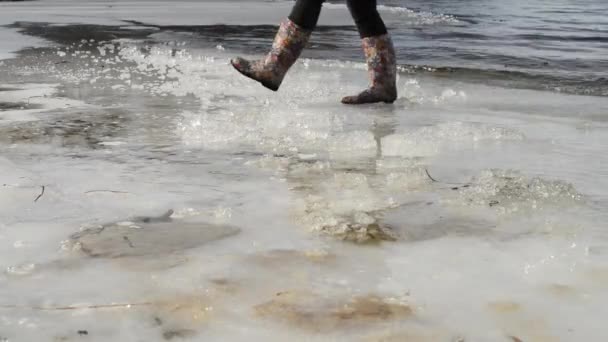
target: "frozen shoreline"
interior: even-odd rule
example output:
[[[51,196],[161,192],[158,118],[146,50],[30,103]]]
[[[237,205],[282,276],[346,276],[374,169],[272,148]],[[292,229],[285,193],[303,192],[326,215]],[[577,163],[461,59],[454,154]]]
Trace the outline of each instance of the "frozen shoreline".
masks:
[[[235,73],[226,63],[233,50],[200,48],[172,32],[139,38],[110,41],[76,41],[32,49],[0,65],[0,102],[7,104],[0,117],[0,340],[81,340],[104,341],[162,341],[180,339],[196,341],[325,341],[329,339],[365,341],[593,341],[603,338],[604,313],[608,297],[608,237],[604,231],[608,206],[608,127],[604,115],[608,99],[494,86],[420,74],[400,74],[400,98],[394,106],[343,107],[337,99],[365,87],[364,65],[336,60],[302,59],[288,76],[280,93],[271,93]]]

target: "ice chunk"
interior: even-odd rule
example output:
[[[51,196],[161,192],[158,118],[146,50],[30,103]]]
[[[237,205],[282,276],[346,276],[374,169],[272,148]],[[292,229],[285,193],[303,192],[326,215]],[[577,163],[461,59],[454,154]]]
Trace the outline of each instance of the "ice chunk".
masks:
[[[492,207],[502,213],[512,213],[520,211],[535,210],[563,205],[568,207],[582,203],[583,197],[571,184],[555,180],[548,180],[538,177],[527,177],[517,171],[503,170],[486,170],[472,180],[469,185],[459,189],[457,201],[462,204],[468,205]]]
[[[171,219],[171,212],[159,217],[141,217],[133,219],[127,223],[119,222],[96,228],[87,229],[71,236],[73,243],[86,254],[92,257],[113,258],[169,254],[200,246],[206,243],[225,238],[239,233],[240,229],[230,226],[180,221]]]

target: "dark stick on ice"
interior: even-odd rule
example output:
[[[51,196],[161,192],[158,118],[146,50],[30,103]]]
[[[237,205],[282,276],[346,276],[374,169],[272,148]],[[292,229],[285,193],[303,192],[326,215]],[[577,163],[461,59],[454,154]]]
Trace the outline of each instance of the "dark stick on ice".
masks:
[[[427,175],[432,182],[440,182],[438,181],[431,176],[428,170],[428,169],[425,168],[426,175]]]
[[[431,175],[428,170],[428,169],[425,168],[425,171],[428,178],[433,182],[450,185],[458,185],[462,187],[463,188],[467,188],[471,186],[471,183],[459,183],[443,182],[438,180],[431,176]],[[452,187],[451,190],[458,190],[461,188],[459,187]]]
[[[134,246],[130,239],[126,236],[123,236],[123,239],[126,241],[130,248],[134,248]]]
[[[33,201],[36,202],[44,195],[45,191],[45,186],[41,186],[41,193],[36,197],[37,198]]]

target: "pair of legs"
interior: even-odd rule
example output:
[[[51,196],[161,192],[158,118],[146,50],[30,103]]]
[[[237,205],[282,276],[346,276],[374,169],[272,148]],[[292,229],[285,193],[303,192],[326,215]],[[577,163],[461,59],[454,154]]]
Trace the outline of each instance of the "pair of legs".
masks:
[[[347,0],[347,5],[362,38],[377,36],[386,34],[387,30],[377,10],[377,5],[376,0]],[[297,0],[289,17],[292,22],[305,29],[311,31],[315,29],[320,15],[322,6],[325,0]]]
[[[396,61],[394,48],[385,26],[376,8],[376,0],[347,0],[348,7],[359,31],[371,81],[369,88],[355,96],[347,96],[341,100],[346,104],[356,104],[380,102],[393,103],[397,97],[396,86]],[[271,50],[264,59],[256,61],[249,61],[240,57],[232,60],[232,64],[239,72],[261,83],[266,87],[274,91],[278,90],[287,71],[295,62],[300,55],[317,23],[324,0],[297,0],[289,17],[281,23]]]

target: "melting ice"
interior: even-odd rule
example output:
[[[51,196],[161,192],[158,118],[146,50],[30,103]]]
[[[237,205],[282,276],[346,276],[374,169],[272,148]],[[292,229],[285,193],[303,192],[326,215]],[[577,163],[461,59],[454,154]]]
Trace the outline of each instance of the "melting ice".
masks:
[[[363,64],[326,59],[304,59],[296,65],[279,93],[271,93],[235,73],[226,63],[235,52],[225,48],[201,48],[184,43],[179,33],[161,32],[145,38],[85,39],[29,50],[0,64],[0,269],[0,341],[70,341],[85,338],[97,341],[225,340],[310,341],[602,341],[608,283],[606,219],[608,127],[600,112],[608,107],[606,98],[512,89],[436,78],[431,74],[401,73],[398,83],[401,96],[394,106],[343,107],[338,98],[365,87]]]

